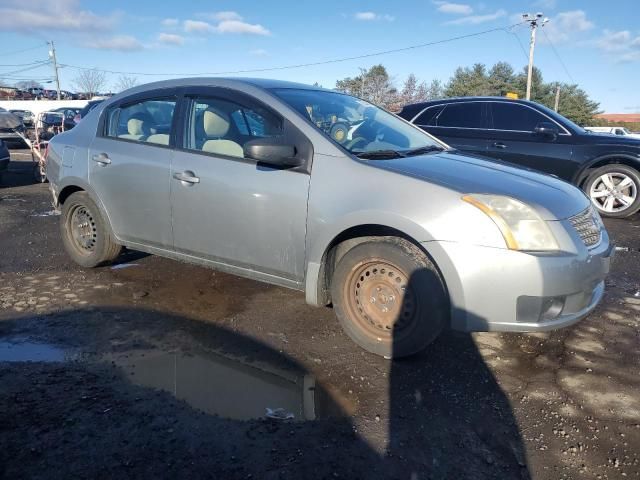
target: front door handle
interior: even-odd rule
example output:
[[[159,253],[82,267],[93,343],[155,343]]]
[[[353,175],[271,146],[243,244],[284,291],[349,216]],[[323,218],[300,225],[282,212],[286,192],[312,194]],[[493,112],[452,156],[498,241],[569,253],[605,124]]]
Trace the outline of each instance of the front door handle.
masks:
[[[503,143],[499,142],[495,142],[494,144],[493,142],[493,147],[500,149],[506,149],[507,147],[508,146]]]
[[[105,153],[100,153],[92,156],[92,160],[97,163],[103,166],[105,166],[109,164],[111,164],[111,160],[107,154]]]
[[[190,171],[180,172],[174,173],[173,177],[178,180],[186,184],[192,185],[200,182],[200,178],[196,176],[194,172]]]

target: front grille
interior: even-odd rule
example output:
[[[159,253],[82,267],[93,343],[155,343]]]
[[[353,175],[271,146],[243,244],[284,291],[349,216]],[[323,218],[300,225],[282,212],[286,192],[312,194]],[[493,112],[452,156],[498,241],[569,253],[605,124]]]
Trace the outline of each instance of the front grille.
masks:
[[[591,247],[596,245],[600,242],[601,234],[600,222],[595,211],[590,207],[582,212],[570,218],[569,220],[586,246]]]

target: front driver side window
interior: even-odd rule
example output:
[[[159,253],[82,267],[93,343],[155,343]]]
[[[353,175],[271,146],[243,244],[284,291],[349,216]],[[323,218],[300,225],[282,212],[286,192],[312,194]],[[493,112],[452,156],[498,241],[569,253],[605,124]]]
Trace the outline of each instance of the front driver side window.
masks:
[[[513,103],[501,102],[492,102],[493,128],[497,130],[505,130],[527,132],[532,132],[540,122],[551,122],[548,118],[531,108]]]
[[[263,137],[278,136],[283,134],[283,122],[281,118],[264,108],[256,105],[250,107],[226,100],[215,98],[197,98],[192,100],[186,128],[186,141],[185,148],[214,154],[236,157],[244,157],[243,148],[245,143],[255,138]]]

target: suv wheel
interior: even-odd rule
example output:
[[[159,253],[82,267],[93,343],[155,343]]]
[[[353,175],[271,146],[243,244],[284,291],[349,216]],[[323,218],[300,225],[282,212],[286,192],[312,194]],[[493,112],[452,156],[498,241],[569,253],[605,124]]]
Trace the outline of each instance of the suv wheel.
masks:
[[[589,177],[585,185],[585,191],[598,211],[604,216],[618,218],[627,217],[640,210],[640,176],[636,170],[625,165],[617,164],[610,164],[597,169]]]
[[[61,228],[63,243],[67,252],[75,262],[84,267],[95,267],[115,260],[121,252],[122,247],[115,242],[97,206],[86,192],[76,192],[69,196],[63,205],[61,219]]]
[[[386,237],[380,240],[369,241],[358,245],[349,251],[339,260],[332,279],[331,290],[334,309],[343,328],[349,337],[359,345],[370,352],[389,358],[397,358],[412,355],[422,350],[436,338],[445,326],[449,317],[448,308],[448,299],[443,282],[435,266],[420,249],[404,239]]]

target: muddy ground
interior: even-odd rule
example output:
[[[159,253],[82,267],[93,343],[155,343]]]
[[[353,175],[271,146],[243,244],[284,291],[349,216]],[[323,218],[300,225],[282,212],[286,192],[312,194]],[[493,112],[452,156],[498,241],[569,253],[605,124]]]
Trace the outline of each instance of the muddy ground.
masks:
[[[342,332],[330,309],[307,307],[303,294],[136,252],[126,252],[115,266],[83,271],[65,257],[58,232],[58,218],[51,209],[47,185],[33,184],[26,156],[14,151],[10,172],[0,188],[0,478],[155,478],[286,479],[599,478],[640,478],[640,258],[639,219],[605,222],[619,247],[603,304],[589,317],[572,328],[547,334],[465,334],[448,331],[422,355],[393,363],[359,350]]]

